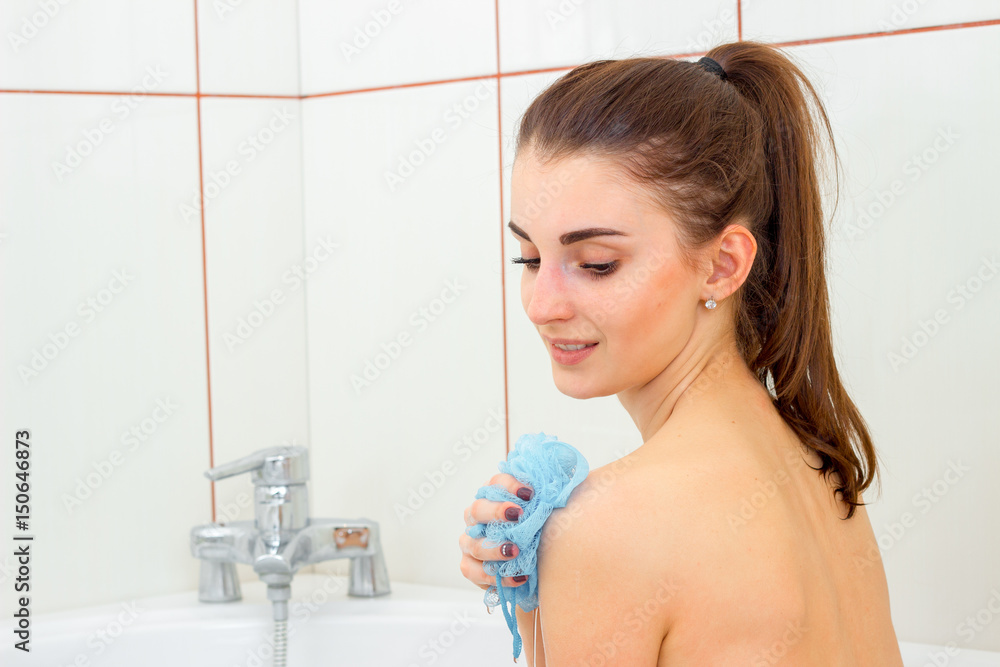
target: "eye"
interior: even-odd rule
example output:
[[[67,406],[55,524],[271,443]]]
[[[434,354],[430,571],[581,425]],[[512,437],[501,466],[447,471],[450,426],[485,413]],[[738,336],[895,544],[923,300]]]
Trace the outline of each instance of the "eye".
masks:
[[[616,260],[611,262],[603,264],[581,264],[582,268],[594,269],[593,274],[597,278],[609,276],[616,271],[619,265],[619,261]]]
[[[516,257],[511,259],[512,264],[524,264],[526,269],[533,270],[537,270],[540,260],[539,258],[531,259],[520,257]]]
[[[611,262],[602,264],[580,264],[581,268],[587,269],[591,269],[590,273],[596,279],[602,278],[610,275],[618,269],[620,261],[616,260]],[[516,257],[511,260],[513,264],[523,264],[528,271],[537,271],[539,267],[540,258],[530,258]]]

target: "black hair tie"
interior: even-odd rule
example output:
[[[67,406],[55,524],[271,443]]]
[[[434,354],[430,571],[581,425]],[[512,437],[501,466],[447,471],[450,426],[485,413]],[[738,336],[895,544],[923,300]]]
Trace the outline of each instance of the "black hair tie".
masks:
[[[723,68],[718,62],[711,58],[705,56],[699,59],[696,64],[703,68],[704,70],[717,75],[720,79],[724,81],[728,78]]]

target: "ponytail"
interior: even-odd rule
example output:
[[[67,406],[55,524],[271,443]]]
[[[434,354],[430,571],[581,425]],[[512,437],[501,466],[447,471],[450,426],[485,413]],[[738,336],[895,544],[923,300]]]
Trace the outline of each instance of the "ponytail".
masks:
[[[756,334],[761,346],[749,368],[770,388],[781,416],[822,460],[821,473],[836,478],[835,490],[850,505],[846,519],[853,516],[861,492],[871,484],[877,469],[876,454],[867,425],[840,379],[833,352],[828,291],[825,275],[825,232],[818,173],[823,147],[821,141],[828,138],[833,156],[837,159],[830,122],[818,94],[804,73],[776,48],[754,43],[735,43],[720,46],[708,54],[721,62],[729,80],[758,113],[764,125],[765,157],[774,205],[762,229],[768,254],[757,280],[747,280],[747,301],[767,307],[741,309],[742,326]],[[809,103],[815,103],[816,115],[811,115]]]
[[[825,264],[825,232],[818,173],[825,139],[838,166],[831,125],[819,96],[802,71],[777,48],[764,43],[745,41],[719,45],[706,54],[724,69],[724,79],[689,61],[651,57],[596,61],[577,67],[555,82],[533,101],[517,125],[516,151],[531,147],[536,154],[551,159],[580,152],[614,157],[638,183],[645,184],[677,221],[686,260],[739,218],[757,240],[758,252],[746,281],[733,296],[737,345],[748,367],[771,394],[776,409],[807,447],[815,451],[822,462],[818,473],[834,480],[834,490],[849,506],[846,519],[852,518],[862,493],[877,476],[876,453],[866,423],[841,382],[834,357]]]

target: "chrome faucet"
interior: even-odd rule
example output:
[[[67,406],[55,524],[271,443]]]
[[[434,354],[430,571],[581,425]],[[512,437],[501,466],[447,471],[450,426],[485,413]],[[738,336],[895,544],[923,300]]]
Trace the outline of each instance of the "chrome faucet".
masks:
[[[192,528],[190,535],[191,554],[201,560],[199,599],[204,602],[228,602],[242,599],[235,563],[249,564],[267,585],[268,599],[274,603],[275,621],[287,621],[287,601],[290,597],[290,583],[295,572],[304,565],[341,558],[351,558],[348,594],[354,596],[376,596],[390,593],[390,586],[379,537],[378,523],[368,519],[310,519],[308,515],[307,483],[309,475],[308,449],[296,446],[280,446],[260,450],[238,460],[215,467],[204,473],[212,482],[250,471],[255,489],[254,498],[255,520],[205,524]]]

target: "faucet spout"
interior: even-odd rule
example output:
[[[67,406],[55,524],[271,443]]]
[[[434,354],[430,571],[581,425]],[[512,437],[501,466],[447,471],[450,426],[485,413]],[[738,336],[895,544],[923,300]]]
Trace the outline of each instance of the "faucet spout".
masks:
[[[191,529],[191,554],[202,560],[202,574],[199,586],[199,599],[203,601],[232,601],[240,599],[239,584],[235,569],[236,562],[251,565],[262,581],[268,584],[268,596],[275,604],[275,613],[287,619],[287,601],[290,597],[290,584],[295,572],[305,565],[342,558],[351,558],[349,595],[373,596],[390,593],[390,585],[380,541],[378,522],[368,519],[309,519],[307,498],[308,462],[307,449],[300,447],[275,447],[262,450],[233,462],[221,465],[206,472],[206,476],[214,481],[246,472],[250,472],[255,488],[255,520],[206,524]]]

